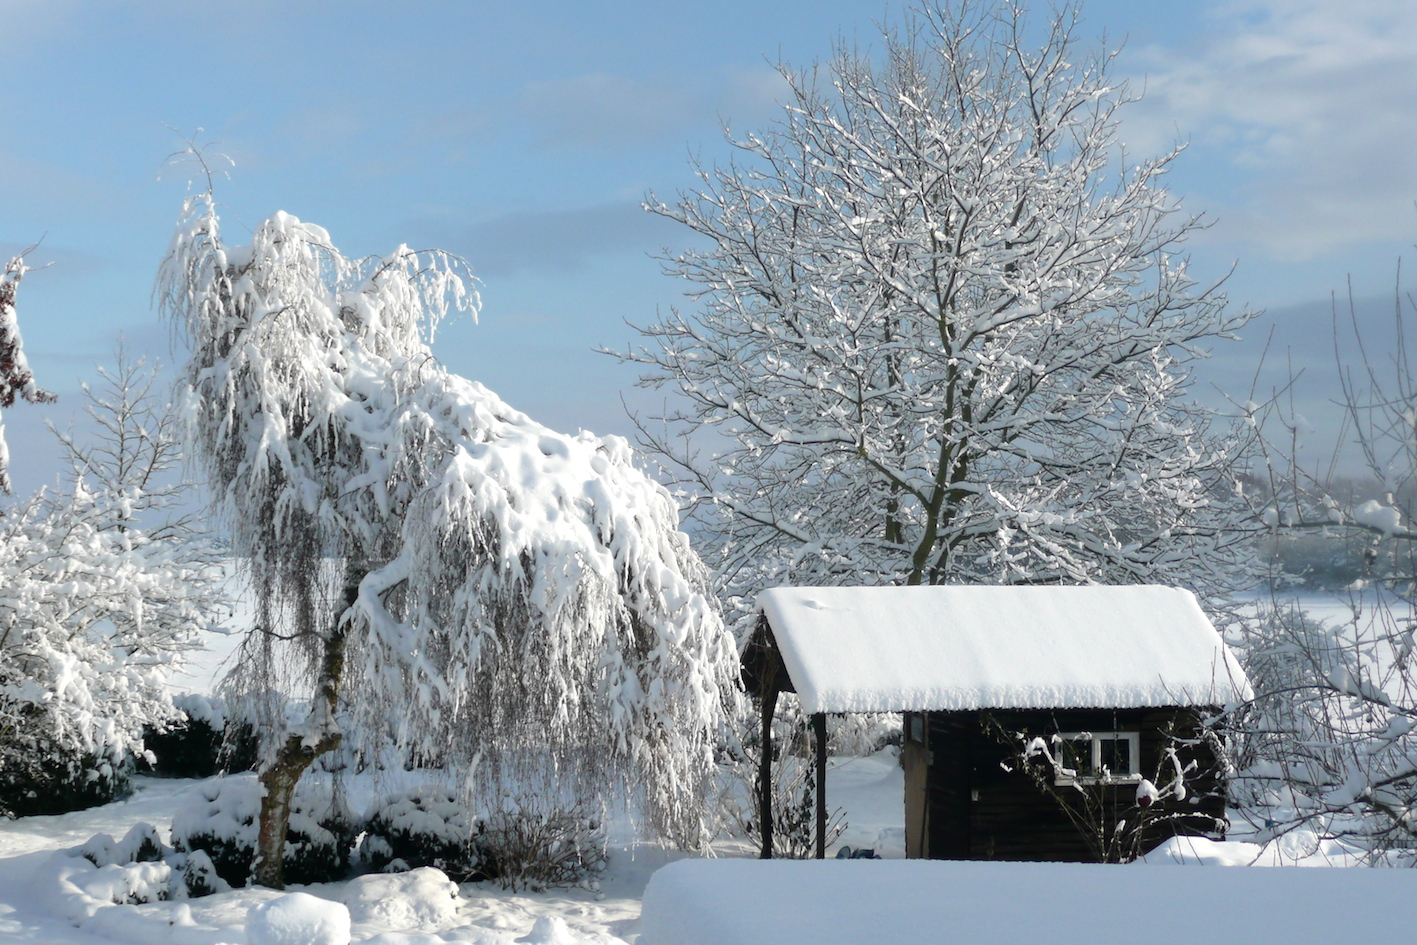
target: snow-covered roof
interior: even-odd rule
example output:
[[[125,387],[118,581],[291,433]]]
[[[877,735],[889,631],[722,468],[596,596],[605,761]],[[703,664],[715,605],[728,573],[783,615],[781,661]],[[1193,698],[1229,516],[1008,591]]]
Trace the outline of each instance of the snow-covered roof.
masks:
[[[990,708],[1113,708],[1221,705],[1252,697],[1242,669],[1190,592],[1166,586],[1066,586],[790,587],[767,590],[758,597],[805,712],[853,712],[959,710]]]

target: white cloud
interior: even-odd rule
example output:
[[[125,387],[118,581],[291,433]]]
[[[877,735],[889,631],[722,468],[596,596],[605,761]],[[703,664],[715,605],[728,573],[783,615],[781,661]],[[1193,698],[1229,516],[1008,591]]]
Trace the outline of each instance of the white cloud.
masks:
[[[1129,116],[1122,133],[1134,150],[1150,152],[1187,137],[1197,153],[1184,160],[1221,161],[1228,165],[1201,196],[1207,208],[1218,210],[1220,238],[1256,243],[1276,258],[1306,258],[1354,244],[1407,237],[1417,231],[1417,160],[1417,5],[1407,0],[1234,0],[1211,5],[1203,22],[1202,41],[1191,49],[1148,47],[1128,53],[1131,68],[1145,74],[1146,97]]]

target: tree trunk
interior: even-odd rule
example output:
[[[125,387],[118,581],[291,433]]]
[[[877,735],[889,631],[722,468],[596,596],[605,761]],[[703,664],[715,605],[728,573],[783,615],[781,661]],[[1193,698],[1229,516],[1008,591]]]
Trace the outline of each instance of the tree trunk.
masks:
[[[346,641],[342,618],[356,601],[363,572],[351,572],[344,587],[344,606],[324,646],[316,699],[308,721],[308,734],[291,734],[271,762],[261,773],[259,779],[264,789],[260,813],[256,857],[252,866],[252,880],[257,885],[283,890],[283,853],[286,841],[294,789],[304,772],[317,758],[339,747],[343,736],[335,727],[335,718],[343,672]]]

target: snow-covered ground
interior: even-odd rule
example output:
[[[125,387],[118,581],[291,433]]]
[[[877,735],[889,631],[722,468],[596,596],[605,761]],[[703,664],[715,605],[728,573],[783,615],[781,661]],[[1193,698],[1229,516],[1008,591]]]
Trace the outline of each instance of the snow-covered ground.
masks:
[[[1089,945],[1100,942],[1145,942],[1149,945],[1191,945],[1196,942],[1277,943],[1292,945],[1410,941],[1411,919],[1402,906],[1417,893],[1417,872],[1406,870],[1200,869],[1119,867],[1094,864],[932,861],[699,861],[675,863],[656,875],[645,894],[642,945],[844,945],[867,942],[958,942],[973,945]]]
[[[259,945],[246,931],[253,910],[284,895],[264,889],[242,889],[194,900],[120,906],[104,901],[118,868],[96,869],[74,851],[98,832],[120,837],[140,821],[156,825],[165,838],[173,813],[195,795],[204,781],[136,778],[136,793],[127,800],[81,812],[0,822],[0,941],[93,945],[97,942]],[[452,902],[440,883],[376,875],[347,882],[290,889],[346,906],[351,915],[352,941],[392,945],[540,943],[547,945],[634,942],[639,934],[640,902],[653,871],[683,855],[634,841],[632,825],[621,822],[613,829],[609,867],[600,880],[600,894],[585,890],[510,893],[491,883],[463,884]],[[902,775],[890,752],[835,762],[828,779],[831,802],[846,809],[850,825],[840,841],[854,846],[874,846],[887,857],[903,856]],[[756,852],[741,840],[725,839],[715,843],[714,852],[721,857],[750,857]]]
[[[99,832],[119,838],[140,821],[155,824],[165,837],[173,813],[202,787],[203,781],[138,778],[133,798],[90,810],[0,823],[0,941],[92,945],[102,942],[185,945],[260,945],[264,942],[319,943],[304,929],[288,940],[260,936],[275,901],[300,893],[347,910],[352,942],[379,945],[510,945],[604,945],[710,941],[708,924],[672,939],[641,937],[641,904],[654,871],[685,856],[633,840],[634,828],[622,820],[612,830],[609,864],[598,893],[586,890],[510,893],[491,883],[465,884],[450,896],[451,884],[432,871],[396,875],[376,874],[345,882],[274,891],[247,888],[194,900],[116,906],[106,898],[119,885],[118,868],[96,869],[74,850]],[[1293,835],[1266,847],[1239,841],[1174,840],[1151,854],[1146,863],[1166,868],[1166,879],[1136,880],[1119,875],[1137,867],[1082,867],[1066,864],[949,864],[961,874],[940,888],[930,909],[944,910],[973,928],[992,928],[994,938],[962,939],[983,942],[1026,941],[1068,912],[1060,905],[1092,888],[1108,905],[1087,915],[1116,915],[1118,883],[1136,888],[1124,911],[1142,928],[1155,929],[1190,895],[1182,887],[1196,886],[1194,902],[1214,902],[1215,891],[1240,889],[1231,878],[1181,878],[1173,864],[1224,866],[1344,866],[1357,860],[1340,846]],[[1258,912],[1239,899],[1227,906],[1245,927],[1262,928],[1270,912],[1277,928],[1290,928],[1296,907],[1350,913],[1376,933],[1387,915],[1380,906],[1417,895],[1417,872],[1363,869],[1339,880],[1284,878],[1257,881]],[[868,758],[834,759],[827,781],[830,804],[843,809],[848,825],[838,844],[873,848],[888,861],[903,858],[903,776],[889,749]],[[763,893],[784,883],[808,883],[789,897],[839,915],[839,932],[863,933],[862,922],[881,911],[876,878],[898,892],[896,873],[851,873],[864,879],[836,889],[840,873],[775,874]],[[1061,891],[1057,915],[1040,919],[1037,909],[1000,910],[1007,889],[1013,884]],[[659,930],[693,912],[680,881],[657,921]],[[751,860],[756,851],[743,840],[721,839],[713,847],[720,860]],[[746,873],[711,873],[714,882],[756,884]],[[310,919],[310,900],[295,898],[286,907]],[[1313,935],[1275,939],[1292,943],[1337,941]],[[372,786],[355,784],[350,794],[356,802]],[[718,902],[726,917],[743,909]],[[862,868],[872,864],[853,861],[840,866]],[[1353,910],[1346,899],[1371,904]],[[784,912],[775,922],[799,922]]]

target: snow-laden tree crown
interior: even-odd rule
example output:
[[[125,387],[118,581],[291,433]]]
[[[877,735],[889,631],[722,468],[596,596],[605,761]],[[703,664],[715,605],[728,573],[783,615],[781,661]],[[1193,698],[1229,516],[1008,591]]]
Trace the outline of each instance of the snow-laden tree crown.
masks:
[[[144,726],[161,726],[175,717],[167,681],[206,630],[224,616],[223,576],[214,547],[182,508],[186,493],[175,473],[181,457],[175,419],[165,401],[152,394],[156,371],[120,352],[117,366],[97,391],[85,389],[94,430],[87,436],[59,433],[72,471],[58,486],[0,509],[0,771],[39,778],[46,772],[68,769],[82,781],[81,766],[106,779],[129,753],[141,751]]]
[[[732,590],[747,595],[773,583],[1152,582],[1206,589],[1234,578],[1242,555],[1226,532],[1234,443],[1210,429],[1208,415],[1187,400],[1187,362],[1246,322],[1214,288],[1198,288],[1173,252],[1199,221],[1181,217],[1160,182],[1177,152],[1137,162],[1118,142],[1118,112],[1128,92],[1108,75],[1109,53],[1078,48],[1074,14],[1059,14],[1039,32],[1016,6],[964,2],[924,5],[874,47],[878,59],[844,44],[827,64],[806,72],[782,71],[791,91],[780,120],[762,131],[733,139],[742,161],[699,171],[701,186],[670,205],[651,199],[647,207],[706,237],[709,245],[667,259],[667,273],[688,283],[692,305],[642,330],[653,343],[627,355],[649,369],[642,383],[677,390],[683,398],[664,428],[642,424],[643,437],[698,501],[696,512]]]
[[[481,385],[448,373],[427,346],[442,316],[477,305],[470,277],[454,257],[400,248],[384,259],[346,260],[320,228],[279,212],[257,227],[249,247],[225,247],[209,195],[188,200],[160,278],[161,305],[189,337],[193,351],[186,372],[191,437],[238,555],[249,562],[259,621],[232,686],[251,696],[301,680],[316,686],[314,709],[304,728],[288,734],[286,760],[334,746],[344,728],[366,749],[388,736],[411,760],[436,761],[465,772],[472,795],[490,804],[504,792],[550,790],[576,802],[601,803],[619,789],[637,801],[652,828],[675,840],[697,844],[722,696],[737,654],[707,591],[707,574],[678,527],[678,509],[667,491],[637,469],[622,438],[557,434],[512,409]],[[281,677],[280,641],[292,642],[302,661]]]

